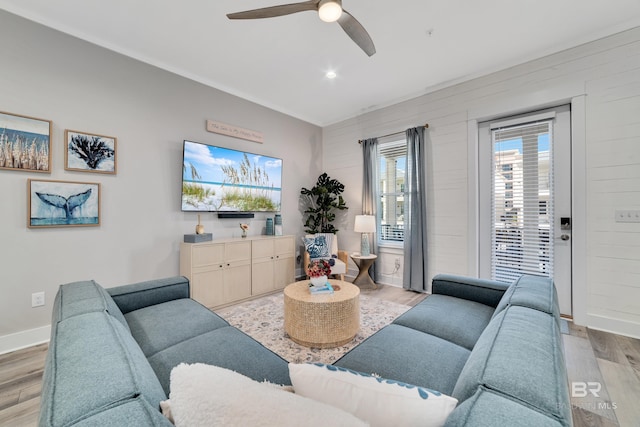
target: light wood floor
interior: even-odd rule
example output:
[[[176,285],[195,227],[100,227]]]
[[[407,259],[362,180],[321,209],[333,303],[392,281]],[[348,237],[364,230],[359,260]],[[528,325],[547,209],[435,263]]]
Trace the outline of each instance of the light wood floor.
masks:
[[[568,334],[563,334],[566,361],[570,384],[574,382],[594,383],[602,385],[597,397],[590,395],[582,398],[576,397],[572,398],[574,426],[579,427],[640,426],[640,344],[640,340],[575,326],[569,323]],[[0,356],[0,426],[36,426],[39,408],[43,367],[48,345],[43,344]],[[362,293],[398,303],[414,305],[424,299],[425,295],[387,286],[381,286],[376,290],[363,289]],[[592,384],[587,387],[595,391],[597,386]]]

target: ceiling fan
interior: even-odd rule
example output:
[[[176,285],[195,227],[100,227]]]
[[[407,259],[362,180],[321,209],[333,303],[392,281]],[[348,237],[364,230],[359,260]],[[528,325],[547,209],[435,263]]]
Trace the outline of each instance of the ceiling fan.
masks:
[[[372,56],[376,51],[373,41],[365,29],[352,15],[342,8],[342,0],[309,0],[309,1],[263,8],[234,13],[227,14],[228,19],[256,19],[276,17],[306,11],[314,10],[318,12],[320,19],[326,22],[337,22],[347,34],[368,56]]]

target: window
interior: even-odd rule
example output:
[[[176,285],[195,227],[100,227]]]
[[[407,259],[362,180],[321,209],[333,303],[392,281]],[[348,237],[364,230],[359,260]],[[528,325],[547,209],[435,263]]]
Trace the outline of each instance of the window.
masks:
[[[405,196],[405,180],[407,149],[405,139],[399,141],[379,142],[377,150],[378,179],[377,188],[379,200],[377,224],[379,232],[377,234],[378,244],[399,243],[404,242]]]

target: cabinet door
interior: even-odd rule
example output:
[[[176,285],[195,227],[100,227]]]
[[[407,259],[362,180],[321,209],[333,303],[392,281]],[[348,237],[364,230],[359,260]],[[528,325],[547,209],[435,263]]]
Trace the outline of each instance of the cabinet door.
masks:
[[[229,242],[225,243],[224,256],[224,287],[225,303],[232,302],[246,298],[251,297],[251,241],[239,241],[235,242]]]
[[[262,240],[256,240],[252,241],[252,258],[255,262],[257,260],[268,259],[273,259],[274,253],[274,239],[266,239]]]
[[[252,256],[251,253],[251,241],[241,241],[237,242],[230,242],[224,244],[224,260],[226,264],[234,264],[240,261],[245,261],[250,262]]]
[[[275,252],[276,255],[289,255],[293,257],[295,254],[295,246],[293,237],[288,236],[280,238],[274,240]]]
[[[214,269],[194,269],[190,282],[191,288],[191,298],[199,302],[207,307],[214,307],[224,303],[225,299],[223,283],[223,272],[222,268],[218,267]]]
[[[258,295],[270,292],[276,289],[274,285],[274,260],[268,257],[258,261],[254,261],[252,265],[252,295]]]
[[[262,239],[252,241],[252,295],[258,295],[270,292],[274,290],[274,261],[275,257],[274,252],[274,239]]]
[[[222,263],[224,257],[224,245],[220,244],[212,244],[210,245],[203,245],[193,246],[192,251],[192,267],[194,268]]]
[[[276,255],[275,260],[275,274],[274,285],[276,289],[281,289],[294,281],[295,259],[295,247],[294,238],[291,236],[280,238],[275,240],[275,251]]]
[[[225,303],[243,299],[251,296],[251,266],[249,262],[247,262],[234,266],[225,266],[224,271],[224,287]]]
[[[295,263],[294,256],[293,255],[289,256],[284,256],[277,258],[274,264],[274,289],[281,289],[285,287],[294,281],[294,273]]]

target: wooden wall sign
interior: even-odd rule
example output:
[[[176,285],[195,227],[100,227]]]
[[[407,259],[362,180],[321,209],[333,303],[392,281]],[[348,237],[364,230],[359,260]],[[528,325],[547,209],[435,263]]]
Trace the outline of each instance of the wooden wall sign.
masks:
[[[206,120],[206,130],[210,132],[229,136],[247,140],[259,143],[263,143],[263,135],[261,132],[245,129],[232,125],[210,120]]]

